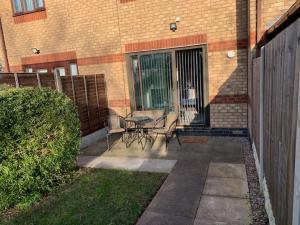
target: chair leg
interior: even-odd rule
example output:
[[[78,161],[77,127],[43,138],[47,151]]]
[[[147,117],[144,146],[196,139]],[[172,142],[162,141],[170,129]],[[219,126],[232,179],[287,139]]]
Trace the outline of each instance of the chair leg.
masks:
[[[110,150],[109,141],[109,135],[108,134],[106,135],[107,141],[107,150]]]
[[[166,148],[166,152],[168,149],[168,143],[169,141],[167,135],[165,135]]]
[[[176,131],[175,133],[176,137],[179,144],[181,147],[181,143],[178,135]]]

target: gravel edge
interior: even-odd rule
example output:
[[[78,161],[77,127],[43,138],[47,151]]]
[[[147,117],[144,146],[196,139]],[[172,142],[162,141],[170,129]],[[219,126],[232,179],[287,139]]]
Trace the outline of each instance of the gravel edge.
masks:
[[[239,138],[239,141],[242,145],[242,151],[244,159],[246,169],[249,191],[249,197],[251,205],[253,221],[252,225],[268,225],[269,223],[268,217],[265,208],[265,201],[264,196],[260,191],[260,186],[259,179],[253,154],[253,150],[251,146],[250,141],[248,138]]]

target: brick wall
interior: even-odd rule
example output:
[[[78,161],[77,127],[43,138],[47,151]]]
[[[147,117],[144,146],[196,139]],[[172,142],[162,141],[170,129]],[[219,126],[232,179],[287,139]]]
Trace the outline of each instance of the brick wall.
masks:
[[[211,107],[211,125],[214,127],[220,127],[233,128],[231,127],[247,128],[247,104],[212,104]]]
[[[26,20],[13,18],[10,1],[0,0],[2,18],[10,63],[13,69],[21,69],[22,59],[32,56],[31,47],[38,47],[41,51],[41,55],[45,55],[69,52],[76,52],[80,73],[84,74],[91,73],[105,73],[107,81],[109,105],[112,111],[124,114],[129,110],[129,98],[127,80],[127,71],[124,54],[131,51],[139,44],[141,50],[156,49],[189,45],[208,44],[208,60],[209,94],[211,100],[220,95],[229,97],[247,94],[247,75],[248,53],[247,49],[248,35],[247,10],[248,0],[217,0],[213,1],[201,0],[150,0],[107,0],[73,1],[45,0],[46,8],[46,16],[32,16]],[[242,102],[212,102],[211,109],[211,127],[247,127],[247,99]],[[181,18],[177,32],[169,31],[169,24],[175,21],[176,16]],[[233,50],[236,56],[230,60],[227,56],[228,50]],[[145,47],[147,42],[154,43],[160,43]],[[227,111],[223,112],[224,106]]]
[[[295,0],[264,0],[262,6],[262,30],[264,31],[271,27],[292,5],[297,1]]]

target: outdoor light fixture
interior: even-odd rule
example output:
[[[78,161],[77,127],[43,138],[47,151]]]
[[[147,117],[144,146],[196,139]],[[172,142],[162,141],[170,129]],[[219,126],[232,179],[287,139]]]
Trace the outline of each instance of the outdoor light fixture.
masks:
[[[177,24],[175,23],[171,23],[170,26],[170,30],[174,32],[177,30]]]
[[[235,51],[232,50],[227,52],[227,57],[230,58],[234,58],[236,55]]]
[[[40,50],[36,48],[33,48],[31,49],[34,54],[39,54],[40,52]]]

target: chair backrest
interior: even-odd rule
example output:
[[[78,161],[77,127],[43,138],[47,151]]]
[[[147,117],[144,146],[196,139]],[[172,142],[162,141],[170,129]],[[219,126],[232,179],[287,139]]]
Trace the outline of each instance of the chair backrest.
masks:
[[[176,128],[178,118],[178,114],[174,112],[171,112],[167,115],[165,125],[165,129],[170,133],[174,131]]]
[[[124,118],[118,115],[114,114],[113,114],[109,116],[107,120],[108,123],[107,124],[109,130],[113,130],[123,128],[125,128],[125,123]]]

